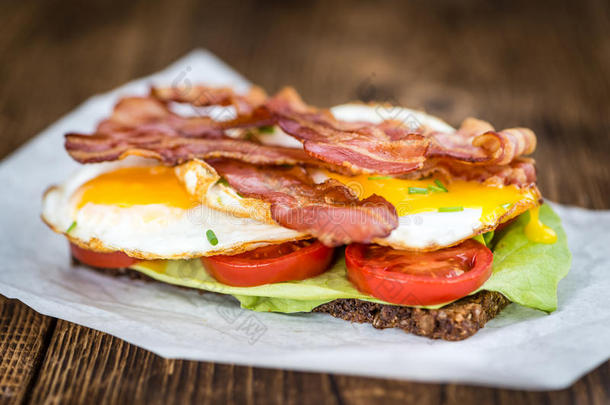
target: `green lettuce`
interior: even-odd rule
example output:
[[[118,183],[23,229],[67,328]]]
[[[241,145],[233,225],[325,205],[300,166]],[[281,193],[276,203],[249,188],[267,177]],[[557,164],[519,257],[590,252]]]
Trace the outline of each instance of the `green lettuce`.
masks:
[[[500,292],[512,301],[524,306],[549,312],[554,311],[557,307],[557,286],[560,280],[566,276],[571,266],[571,254],[568,248],[566,234],[562,227],[560,217],[545,203],[540,209],[540,218],[543,223],[553,229],[557,235],[557,241],[553,244],[536,243],[529,240],[524,234],[524,228],[529,220],[529,213],[522,214],[516,222],[496,236],[491,247],[494,253],[493,274],[480,289]]]
[[[559,218],[548,205],[542,205],[539,218],[548,226],[554,229],[558,236],[557,242],[549,245],[532,242],[525,237],[523,230],[529,218],[529,214],[524,214],[504,231],[497,233],[492,241],[485,240],[494,252],[493,274],[481,288],[481,290],[499,291],[512,301],[525,306],[546,311],[554,311],[557,306],[557,284],[567,273],[570,266],[571,256],[567,246],[566,236]],[[136,264],[131,268],[166,283],[232,295],[240,302],[242,307],[257,311],[267,311],[288,313],[307,312],[320,305],[340,298],[353,298],[380,303],[384,302],[360,292],[347,279],[344,258],[339,258],[331,269],[319,276],[305,280],[271,284],[253,287],[233,287],[218,282],[206,272],[199,260],[174,260],[149,263],[143,262]],[[442,304],[425,308],[437,308],[447,304]]]
[[[232,295],[240,301],[242,307],[258,311],[289,312],[307,312],[324,303],[341,298],[356,298],[376,302],[383,302],[358,291],[347,278],[344,258],[340,257],[331,269],[316,277],[303,280],[269,284],[252,287],[234,287],[223,284],[215,280],[204,268],[199,260],[174,260],[150,263],[142,262],[135,264],[131,268],[163,282],[176,285]]]

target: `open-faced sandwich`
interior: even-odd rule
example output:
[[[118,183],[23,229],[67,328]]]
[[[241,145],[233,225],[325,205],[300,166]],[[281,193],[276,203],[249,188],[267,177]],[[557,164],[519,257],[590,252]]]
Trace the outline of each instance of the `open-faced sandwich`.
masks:
[[[350,321],[371,323],[375,328],[399,328],[418,335],[458,341],[472,335],[511,302],[550,312],[557,308],[556,285],[569,269],[570,255],[559,219],[542,200],[531,155],[537,143],[534,133],[527,128],[495,129],[487,122],[468,117],[457,130],[441,120],[417,111],[385,105],[352,103],[325,110],[306,105],[291,87],[269,98],[259,87],[240,95],[230,89],[196,86],[185,88],[152,88],[149,96],[122,98],[92,134],[67,133],[64,148],[83,167],[63,184],[49,188],[44,194],[42,218],[54,231],[65,235],[70,243],[72,257],[79,263],[115,274],[133,274],[171,284],[232,295],[246,308],[257,311],[294,312],[321,312]]]

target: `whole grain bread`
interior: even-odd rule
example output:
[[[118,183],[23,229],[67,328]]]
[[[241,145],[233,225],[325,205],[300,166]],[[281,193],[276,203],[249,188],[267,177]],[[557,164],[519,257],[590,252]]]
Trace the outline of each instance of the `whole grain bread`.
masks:
[[[322,305],[314,309],[315,312],[327,313],[335,317],[354,322],[371,324],[377,329],[394,328],[399,328],[409,333],[434,339],[440,339],[452,341],[462,340],[473,335],[510,303],[508,299],[498,292],[482,291],[476,294],[461,299],[438,309],[427,309],[390,305],[381,304],[354,299],[338,299]]]

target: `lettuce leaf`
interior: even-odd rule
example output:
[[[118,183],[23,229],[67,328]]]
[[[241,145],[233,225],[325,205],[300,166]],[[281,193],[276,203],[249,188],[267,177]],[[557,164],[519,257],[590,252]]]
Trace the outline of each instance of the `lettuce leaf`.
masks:
[[[558,240],[553,244],[534,243],[524,236],[524,228],[529,220],[529,212],[522,215],[511,226],[499,233],[493,241],[492,248],[494,255],[493,274],[480,289],[500,292],[512,301],[524,306],[549,312],[554,311],[557,307],[557,286],[560,280],[566,276],[571,266],[571,254],[568,247],[566,234],[562,227],[560,218],[547,204],[543,204],[540,209],[540,218],[543,223],[553,229],[557,234]]]
[[[384,303],[383,301],[359,292],[347,278],[344,259],[340,257],[328,271],[316,277],[304,280],[270,284],[252,287],[234,287],[220,283],[207,273],[199,260],[177,260],[141,262],[134,264],[131,268],[159,281],[176,285],[233,295],[241,302],[243,307],[259,311],[292,312],[307,312],[324,303],[340,298],[356,298],[376,302]]]
[[[558,240],[555,244],[548,245],[531,242],[524,236],[523,229],[529,218],[529,214],[525,214],[505,230],[497,234],[492,242],[494,254],[493,274],[481,289],[501,292],[512,301],[525,306],[546,311],[554,311],[557,305],[556,285],[567,273],[570,266],[571,256],[567,246],[567,240],[559,218],[548,205],[542,205],[540,212],[541,220],[557,232]],[[358,291],[347,279],[344,259],[340,257],[331,269],[319,276],[305,280],[271,284],[253,287],[231,287],[218,282],[207,273],[199,260],[178,260],[143,262],[135,264],[131,268],[166,283],[232,295],[241,302],[241,307],[257,311],[267,311],[288,313],[307,312],[320,305],[341,298],[355,298],[379,303],[383,302]],[[442,304],[425,308],[437,308],[447,304]]]

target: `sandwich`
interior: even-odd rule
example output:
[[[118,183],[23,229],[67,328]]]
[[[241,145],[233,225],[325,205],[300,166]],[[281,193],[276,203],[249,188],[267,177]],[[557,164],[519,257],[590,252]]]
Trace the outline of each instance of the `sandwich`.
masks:
[[[122,98],[91,134],[71,133],[65,134],[65,151],[83,166],[63,183],[51,187],[43,194],[42,220],[54,231],[67,237],[74,262],[112,275],[126,275],[234,297],[244,309],[285,313],[318,312],[353,322],[369,323],[377,329],[396,328],[433,339],[462,340],[474,334],[511,302],[547,312],[557,309],[557,284],[568,272],[571,258],[560,219],[544,201],[536,184],[535,161],[529,156],[536,148],[536,135],[528,128],[495,129],[489,122],[467,117],[457,129],[437,118],[416,110],[382,104],[347,103],[326,110],[306,104],[294,89],[288,87],[271,96],[256,86],[243,95],[230,88],[198,85],[186,87],[152,87],[148,95]]]

